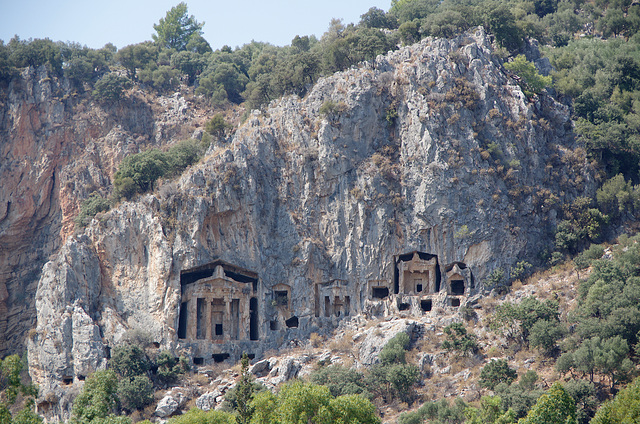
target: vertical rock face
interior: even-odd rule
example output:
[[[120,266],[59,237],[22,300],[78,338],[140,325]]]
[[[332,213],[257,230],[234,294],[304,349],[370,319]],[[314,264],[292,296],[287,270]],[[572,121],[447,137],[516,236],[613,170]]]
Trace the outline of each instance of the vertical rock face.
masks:
[[[67,81],[51,77],[44,67],[27,69],[5,89],[0,90],[0,211],[0,356],[24,351],[26,331],[35,326],[36,314],[34,298],[42,267],[52,253],[57,252],[72,232],[80,201],[96,190],[107,196],[111,175],[124,156],[152,146],[161,146],[184,130],[193,130],[192,124],[200,120],[179,95],[147,101],[139,92],[132,92],[117,104],[108,106],[97,105],[81,95]]]
[[[82,235],[71,237],[43,269],[36,297],[37,325],[28,342],[31,375],[41,388],[43,398],[64,400],[69,392],[65,384],[104,364],[108,346],[115,346],[128,328],[143,328],[166,349],[187,349],[194,357],[202,353],[204,342],[177,339],[181,293],[180,272],[218,259],[258,273],[260,282],[257,289],[259,342],[244,340],[217,345],[206,354],[238,353],[249,348],[255,353],[335,324],[336,317],[317,316],[323,301],[318,294],[335,290],[343,308],[348,294],[352,313],[361,311],[371,296],[370,287],[393,287],[395,256],[415,251],[428,253],[445,279],[447,271],[461,280],[472,274],[477,286],[494,268],[508,269],[519,260],[533,261],[545,244],[561,204],[594,189],[584,151],[573,143],[568,110],[547,96],[529,101],[492,55],[486,35],[481,30],[453,40],[429,39],[377,58],[375,62],[321,79],[305,98],[288,97],[272,104],[264,113],[254,112],[227,145],[211,148],[203,162],[187,171],[178,181],[165,183],[157,192],[123,204],[93,221]],[[458,285],[442,285],[440,290],[459,292]]]

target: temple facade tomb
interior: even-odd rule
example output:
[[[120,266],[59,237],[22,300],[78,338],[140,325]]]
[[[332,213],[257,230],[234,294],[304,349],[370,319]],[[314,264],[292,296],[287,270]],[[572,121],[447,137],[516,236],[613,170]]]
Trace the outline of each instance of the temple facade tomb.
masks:
[[[351,315],[353,307],[352,300],[353,291],[346,280],[334,279],[327,282],[315,284],[315,317],[345,317]]]
[[[221,343],[234,340],[256,340],[260,339],[258,300],[258,275],[254,272],[237,267],[222,261],[216,261],[203,266],[181,271],[181,278],[182,298],[180,308],[178,331],[178,338],[189,340],[206,340],[215,343]]]
[[[405,254],[394,256],[394,290],[395,294],[406,294],[410,295],[425,294],[433,294],[440,291],[440,271],[437,256],[419,251],[415,251]]]

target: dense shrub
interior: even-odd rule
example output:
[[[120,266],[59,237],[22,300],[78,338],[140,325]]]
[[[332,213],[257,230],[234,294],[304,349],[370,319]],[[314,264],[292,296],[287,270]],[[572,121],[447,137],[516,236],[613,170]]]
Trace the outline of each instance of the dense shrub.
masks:
[[[93,90],[93,95],[98,101],[105,102],[113,102],[121,99],[124,91],[126,89],[130,86],[130,80],[129,80],[114,73],[110,73],[105,75],[96,82],[94,92]]]
[[[313,372],[310,377],[311,382],[321,385],[326,386],[334,397],[350,394],[359,394],[366,398],[371,398],[371,394],[367,388],[364,374],[354,369],[344,367],[340,365],[332,365],[327,367],[323,367]]]
[[[131,345],[123,345],[114,348],[109,363],[111,368],[122,377],[132,377],[146,374],[150,367],[150,362],[145,353],[139,346]]]
[[[153,400],[153,385],[151,381],[147,376],[141,375],[137,375],[130,378],[125,377],[119,380],[117,391],[118,398],[123,408],[129,411],[133,411],[137,409],[141,409],[150,404]]]
[[[501,359],[499,360],[494,360],[490,362],[482,368],[479,382],[481,386],[492,390],[500,383],[505,383],[509,384],[517,378],[517,372],[513,369],[509,367],[506,360]]]
[[[177,144],[165,152],[156,149],[152,149],[126,157],[121,163],[114,177],[114,199],[129,198],[137,193],[143,193],[151,189],[156,181],[160,178],[176,175],[183,171],[186,167],[196,162],[201,154],[201,146],[194,140],[187,140]]]
[[[156,376],[161,384],[167,384],[176,381],[178,377],[186,372],[190,369],[188,362],[184,357],[177,358],[167,351],[162,351],[158,356],[155,362],[157,368],[156,372]]]
[[[447,339],[443,342],[442,347],[450,351],[454,351],[461,355],[474,354],[478,348],[476,340],[474,336],[467,333],[467,331],[463,324],[459,323],[454,323],[445,327],[444,330]]]
[[[218,137],[222,137],[226,131],[230,126],[225,120],[222,114],[218,113],[211,118],[205,125],[205,130],[212,135]]]
[[[630,384],[619,392],[612,400],[604,404],[599,408],[591,422],[593,424],[619,424],[637,422],[640,417],[640,379],[636,379]]]
[[[518,382],[502,382],[497,385],[494,390],[500,397],[503,411],[511,410],[517,418],[524,417],[543,392],[536,384],[539,375],[534,371],[530,370],[521,376]]]
[[[401,332],[387,342],[380,352],[379,357],[382,364],[387,365],[398,363],[405,364],[405,355],[406,351],[409,347],[410,339],[407,333]]]
[[[545,320],[552,322],[555,324],[559,321],[558,303],[553,300],[545,300],[543,303],[534,297],[530,296],[525,298],[519,303],[504,302],[498,305],[495,312],[490,322],[490,329],[500,332],[505,336],[518,343],[528,344],[531,330],[538,321]],[[541,340],[536,340],[536,342],[541,342]]]
[[[193,408],[184,414],[171,418],[168,422],[171,424],[236,424],[236,420],[234,415],[228,412],[219,411],[212,409],[206,412],[197,408]]]
[[[110,203],[108,199],[104,198],[98,193],[94,192],[82,203],[81,207],[80,212],[76,219],[76,223],[81,226],[86,226],[95,215],[100,212],[108,211],[111,207]]]
[[[559,382],[555,382],[549,390],[539,398],[537,402],[531,409],[525,418],[518,422],[522,424],[569,424],[576,423],[576,408],[575,403]]]
[[[73,424],[88,424],[92,423],[96,424],[101,423],[108,417],[115,418],[116,409],[118,401],[117,394],[118,378],[114,371],[110,370],[97,371],[86,379],[82,391],[76,398],[73,404],[72,412],[70,422]],[[116,420],[121,424],[126,424],[131,422],[128,418],[124,417],[126,419]]]

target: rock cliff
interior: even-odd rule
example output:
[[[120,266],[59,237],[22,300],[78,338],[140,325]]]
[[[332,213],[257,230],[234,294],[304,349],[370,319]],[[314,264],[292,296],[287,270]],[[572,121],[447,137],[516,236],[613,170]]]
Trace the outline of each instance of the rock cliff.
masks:
[[[129,328],[147,330],[159,346],[197,356],[203,345],[178,338],[181,297],[181,272],[218,260],[258,273],[260,282],[255,288],[258,341],[243,340],[214,346],[233,356],[246,349],[259,356],[264,350],[332,328],[340,317],[319,315],[319,286],[331,282],[350,298],[352,312],[369,312],[371,282],[393,280],[396,255],[417,251],[436,256],[439,266],[458,262],[472,270],[478,292],[482,281],[497,267],[508,271],[519,259],[534,262],[537,254],[547,245],[560,205],[594,189],[592,174],[583,150],[573,141],[568,109],[545,95],[529,100],[493,55],[487,35],[480,28],[473,33],[451,40],[429,38],[357,67],[320,80],[304,98],[288,97],[272,103],[264,112],[254,111],[229,143],[212,146],[203,161],[172,182],[165,182],[153,193],[122,204],[94,219],[82,234],[70,236],[42,270],[35,301],[37,326],[28,339],[30,373],[41,389],[41,406],[52,405],[51,413],[66,416],[57,407],[66,403],[75,384],[104,361]]]
[[[205,119],[190,107],[182,96],[149,98],[139,91],[132,90],[125,99],[108,106],[97,104],[82,94],[66,80],[51,77],[44,66],[37,69],[28,68],[5,89],[0,89],[0,193],[0,355],[24,351],[24,336],[36,322],[35,293],[42,266],[73,232],[75,218],[82,200],[95,190],[107,195],[111,175],[124,156],[147,148],[172,142],[185,131],[192,132],[194,125]]]

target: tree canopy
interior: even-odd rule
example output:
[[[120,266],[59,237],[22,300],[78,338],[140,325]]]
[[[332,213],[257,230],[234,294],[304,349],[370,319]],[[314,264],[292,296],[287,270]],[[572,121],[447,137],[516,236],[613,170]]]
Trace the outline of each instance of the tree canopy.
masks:
[[[152,35],[153,40],[160,46],[164,48],[175,49],[179,51],[186,50],[189,42],[194,34],[201,35],[204,23],[198,23],[195,19],[193,15],[189,16],[187,6],[185,2],[181,2],[167,12],[165,18],[161,18],[159,22],[153,26],[156,33]]]

